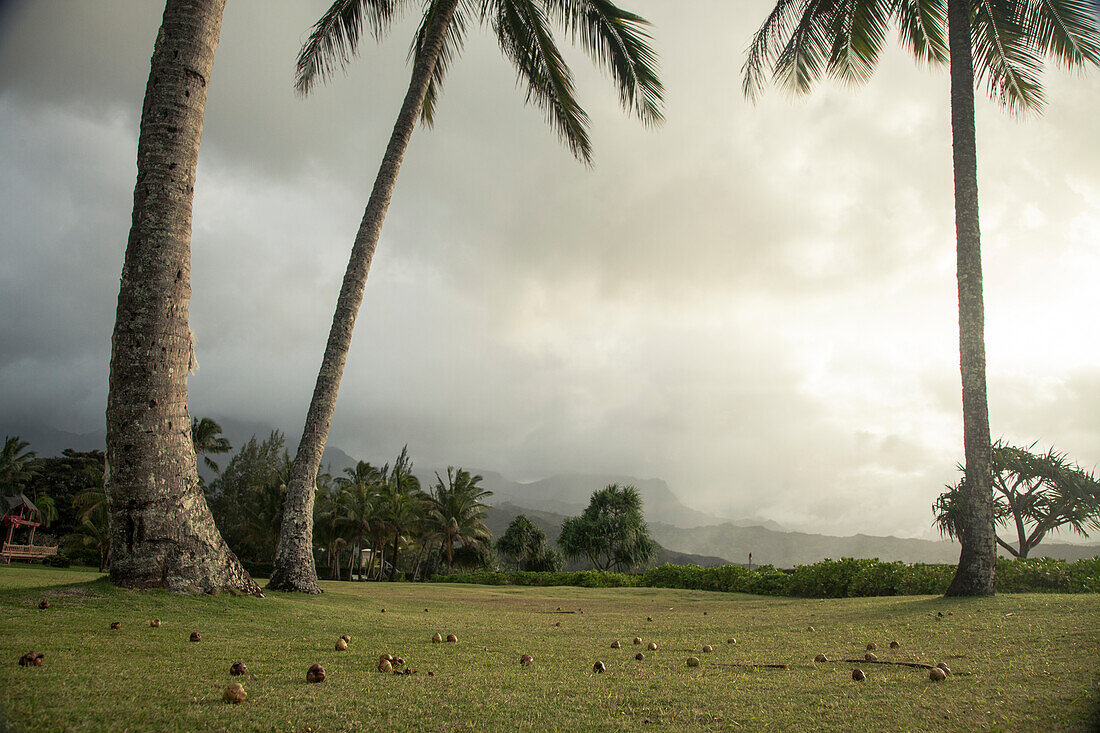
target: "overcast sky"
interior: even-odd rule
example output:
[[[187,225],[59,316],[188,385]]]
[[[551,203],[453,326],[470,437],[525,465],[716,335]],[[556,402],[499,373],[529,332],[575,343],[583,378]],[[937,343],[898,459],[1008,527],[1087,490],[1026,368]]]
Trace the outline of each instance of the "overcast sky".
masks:
[[[592,118],[595,167],[577,164],[525,97],[488,33],[476,29],[447,83],[433,129],[415,132],[377,251],[329,442],[365,460],[386,461],[406,443],[419,466],[474,466],[526,480],[563,472],[610,472],[665,479],[686,504],[724,516],[765,518],[808,531],[931,536],[929,507],[962,459],[947,76],[890,51],[870,83],[856,91],[827,83],[800,100],[770,89],[755,107],[740,95],[739,72],[749,37],[768,12],[769,0],[624,0],[623,5],[650,19],[667,91],[666,125],[650,131],[620,111],[613,87],[581,54],[570,52],[581,99]],[[294,55],[327,1],[230,0],[226,10],[207,108],[194,211],[191,318],[201,369],[190,381],[190,410],[301,428],[351,243],[407,82],[406,52],[416,19],[405,19],[381,46],[368,41],[349,71],[303,101],[292,94]],[[150,0],[0,2],[0,425],[33,421],[76,432],[102,431],[111,329],[132,203],[139,114],[161,7]],[[1013,120],[983,98],[977,111],[992,435],[1020,444],[1054,445],[1091,470],[1100,460],[1100,286],[1100,73],[1082,77],[1055,70],[1046,77],[1050,102],[1044,116]]]

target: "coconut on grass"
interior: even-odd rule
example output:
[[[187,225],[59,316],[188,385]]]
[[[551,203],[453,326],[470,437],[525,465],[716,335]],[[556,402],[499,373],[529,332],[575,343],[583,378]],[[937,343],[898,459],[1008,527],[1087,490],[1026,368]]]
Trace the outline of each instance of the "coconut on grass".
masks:
[[[241,661],[236,661],[231,665],[229,674],[232,676],[239,676],[246,675],[248,672],[247,666]]]
[[[393,672],[393,666],[390,660],[384,658],[379,661],[377,667],[378,671],[382,673],[389,673]]]
[[[944,662],[940,662],[935,667],[943,671],[947,676],[952,672]]]
[[[866,649],[868,651],[874,651],[877,649],[876,645],[872,642],[868,643],[867,642]]]
[[[614,649],[618,649],[621,648],[621,643],[617,640],[613,640],[615,641],[611,642],[610,648]]]
[[[641,661],[645,659],[645,657],[644,653],[640,652],[635,655],[635,659],[639,661]]]
[[[340,651],[344,651],[348,649],[348,643],[342,638],[338,638],[335,643],[335,650]]]
[[[890,645],[889,645],[891,649],[897,649],[900,647],[900,643],[898,641],[894,640],[892,642],[891,640]]]
[[[937,667],[930,670],[929,679],[934,682],[937,682],[945,680],[947,676],[943,669]]]
[[[110,628],[113,630],[120,630],[121,628],[121,622],[120,622],[115,621],[110,624]]]
[[[709,645],[705,645],[701,648],[702,653],[713,653],[714,650],[712,645],[707,644]]]
[[[449,634],[446,638],[446,642],[451,643],[457,643],[458,639],[456,635],[452,633],[453,634]]]
[[[347,634],[342,634],[340,638],[350,645],[350,644],[352,640],[351,636]]]
[[[432,643],[443,643],[443,638],[440,633],[435,633],[431,638]]]
[[[593,666],[593,673],[604,673],[606,670],[606,665],[601,661],[597,661]]]
[[[532,655],[528,654],[523,654],[520,658],[520,664],[523,666],[529,666],[533,665],[534,659]]]
[[[200,633],[196,631],[192,631],[190,635],[189,640],[192,642],[200,642],[202,637]]]
[[[633,640],[633,644],[636,645],[641,645],[643,640],[639,637],[635,637]]]
[[[45,610],[49,608],[50,604],[48,600],[42,599],[38,605],[39,609]]]
[[[823,663],[829,661],[825,654],[820,653],[815,656],[814,661],[818,663]]]
[[[31,651],[21,656],[19,662],[20,666],[41,666],[44,659],[44,654]]]
[[[658,648],[656,642],[650,642],[646,648],[650,651],[656,651]]]
[[[226,688],[223,695],[225,702],[231,704],[238,704],[242,702],[246,699],[247,695],[242,685],[238,683],[233,683]]]
[[[150,621],[150,626],[153,628],[159,628],[161,625],[161,621],[159,618],[155,618]]]
[[[856,682],[866,680],[867,676],[865,672],[861,669],[857,668],[852,670],[852,679]]]
[[[692,656],[687,658],[686,663],[688,667],[700,667],[700,660],[696,657]]]
[[[325,681],[327,675],[323,667],[319,663],[315,663],[307,670],[306,677],[307,683],[321,683]]]

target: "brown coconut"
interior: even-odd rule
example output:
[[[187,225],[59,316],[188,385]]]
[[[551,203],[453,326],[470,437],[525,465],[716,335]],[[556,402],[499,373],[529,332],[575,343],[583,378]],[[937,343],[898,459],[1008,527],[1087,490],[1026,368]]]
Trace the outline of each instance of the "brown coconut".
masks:
[[[820,653],[815,656],[814,661],[818,663],[823,663],[829,661],[826,655]]]
[[[702,653],[711,653],[714,651],[713,646],[709,645],[705,645],[701,648]]]
[[[700,660],[696,657],[692,656],[687,658],[686,663],[688,667],[698,667],[700,664]]]
[[[229,672],[231,676],[242,676],[247,674],[248,672],[247,666],[241,661],[237,661],[232,664]]]
[[[534,660],[532,655],[528,654],[523,654],[520,658],[520,664],[523,666],[529,666],[533,665]]]
[[[737,642],[736,638],[728,638],[727,640],[727,644],[736,644]]]
[[[192,631],[190,635],[189,640],[192,642],[201,642],[201,633]]]
[[[929,679],[934,682],[944,681],[948,675],[941,669],[937,667],[930,670]]]
[[[890,645],[889,645],[891,649],[896,649],[900,647],[900,643],[895,640],[890,642]]]
[[[109,627],[113,630],[120,630],[121,628],[121,622],[112,622]]]
[[[231,704],[238,704],[242,702],[246,699],[247,695],[242,685],[238,683],[233,683],[226,688],[223,695],[225,702]]]
[[[387,653],[382,653],[379,658],[379,661],[387,661],[392,663],[394,657]]]
[[[347,642],[342,638],[338,638],[335,643],[335,650],[339,651],[343,651],[347,650],[348,646]]]
[[[857,668],[852,671],[852,679],[855,681],[864,681],[867,677],[866,673],[862,669]]]
[[[617,640],[616,640],[611,643],[610,648],[617,649],[621,648],[621,643]]]
[[[638,637],[636,637],[632,640],[634,645],[638,645],[642,644],[642,639]]]
[[[645,657],[644,653],[640,652],[635,655],[635,659],[639,661],[641,661],[645,659]]]
[[[347,634],[342,634],[340,638],[344,640],[349,646],[352,640],[351,636]]]
[[[656,651],[658,647],[656,643],[657,642],[650,642],[646,648],[650,651]]]
[[[406,663],[404,659],[400,657],[395,657],[391,659],[391,663],[395,668],[404,666]]]
[[[451,643],[457,643],[458,639],[456,635],[454,634],[449,634],[446,638],[446,642]]]
[[[47,609],[51,606],[50,605],[49,601],[45,599],[42,599],[38,605],[39,608],[43,610]]]
[[[865,655],[865,659],[866,661],[870,661],[872,662],[877,661],[877,656],[873,653],[868,651]]]
[[[948,667],[944,662],[940,662],[935,666],[939,669],[943,671],[946,675],[950,675],[951,671]]]
[[[874,651],[878,648],[876,646],[872,641],[871,643],[867,643],[866,648],[867,651]]]
[[[319,664],[315,663],[307,670],[306,677],[307,683],[322,683],[326,678],[326,673],[323,667]]]
[[[381,659],[377,666],[378,671],[382,673],[389,673],[393,672],[393,666],[390,660],[385,659]]]
[[[598,674],[599,673],[603,673],[607,670],[605,664],[601,661],[596,661],[593,667],[593,672]]]
[[[150,621],[150,626],[154,628],[159,628],[161,625],[161,621],[159,618],[155,618]]]
[[[437,633],[433,635],[432,640],[431,638],[432,643],[442,643],[443,639],[442,635],[438,633]]]

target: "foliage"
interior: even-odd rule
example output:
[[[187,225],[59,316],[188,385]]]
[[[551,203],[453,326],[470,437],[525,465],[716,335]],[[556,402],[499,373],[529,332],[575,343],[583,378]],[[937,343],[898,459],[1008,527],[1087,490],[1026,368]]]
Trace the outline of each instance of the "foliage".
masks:
[[[563,558],[555,549],[547,545],[545,533],[526,516],[521,514],[515,517],[497,543],[497,549],[521,570],[538,571],[557,571],[561,569]]]
[[[490,532],[484,523],[487,507],[481,502],[493,494],[478,484],[484,479],[479,475],[471,476],[468,471],[448,466],[446,470],[446,481],[436,473],[436,482],[428,499],[427,521],[433,535],[441,539],[449,570],[453,567],[456,543],[483,554],[489,550]]]
[[[598,570],[627,570],[649,561],[656,553],[656,543],[648,536],[648,529],[642,513],[642,500],[635,487],[612,484],[593,493],[588,506],[580,516],[567,518],[562,525],[558,543],[569,559],[586,558]]]
[[[201,456],[206,466],[216,474],[220,472],[219,465],[209,456],[213,455],[226,454],[232,451],[232,447],[228,439],[221,435],[222,429],[218,423],[209,417],[193,417],[191,428],[192,441],[196,456]]]
[[[1025,558],[1053,528],[1066,527],[1087,538],[1089,530],[1100,529],[1100,485],[1093,472],[1087,472],[1078,465],[1070,463],[1065,454],[1051,449],[1045,454],[1032,453],[1035,443],[1025,449],[998,442],[992,445],[994,505],[994,518],[998,527],[1015,530],[1017,542],[1016,548],[998,534],[997,543],[1014,556]],[[936,525],[945,536],[957,537],[957,519],[965,477],[939,497],[933,505]]]
[[[12,495],[24,492],[27,484],[34,475],[36,471],[34,451],[27,450],[29,443],[23,441],[17,436],[6,436],[3,447],[0,451],[0,495]]]
[[[285,439],[279,431],[272,431],[266,440],[259,443],[254,435],[238,451],[227,464],[223,472],[207,487],[207,500],[219,530],[229,546],[239,558],[257,562],[271,562],[282,516],[283,499],[290,461],[289,455],[285,449]]]
[[[80,523],[78,497],[84,492],[97,489],[102,493],[105,456],[103,451],[78,452],[71,449],[65,449],[60,456],[35,459],[34,474],[26,487],[29,492],[39,499],[46,496],[52,499],[58,517],[52,525],[52,531],[60,535],[65,535],[73,531]]]

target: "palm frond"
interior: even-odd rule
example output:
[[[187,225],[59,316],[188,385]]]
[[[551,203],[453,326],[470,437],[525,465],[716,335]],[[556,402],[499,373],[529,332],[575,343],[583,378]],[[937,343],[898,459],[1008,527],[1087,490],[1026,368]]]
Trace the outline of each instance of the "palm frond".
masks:
[[[623,108],[635,114],[645,125],[657,125],[663,121],[663,86],[659,78],[659,64],[657,55],[651,45],[652,37],[648,32],[649,22],[640,16],[621,9],[608,0],[547,0],[549,12],[558,18],[574,43],[578,40],[583,48],[597,65],[610,72],[619,90],[620,102]]]
[[[975,0],[971,28],[974,67],[977,80],[986,82],[992,99],[1002,105],[1012,114],[1041,109],[1045,100],[1039,77],[1042,69],[1042,58],[1039,51],[1030,44],[1026,27],[1026,4],[1018,0]]]
[[[472,6],[470,0],[462,0],[456,9],[434,66],[431,80],[425,96],[421,117],[421,122],[428,127],[433,126],[435,108],[446,75],[450,67],[462,51],[467,30],[468,19],[475,10]],[[428,28],[437,16],[438,10],[438,2],[431,2],[427,6],[408,55],[408,60],[414,63],[420,58]]]
[[[936,64],[946,64],[948,60],[947,31],[947,9],[945,0],[897,0],[894,10],[898,23],[899,38],[903,46],[907,47],[919,63]]]
[[[750,44],[742,70],[743,79],[742,90],[745,97],[752,101],[756,99],[768,80],[768,73],[781,46],[789,35],[797,17],[799,9],[806,5],[806,0],[778,0],[768,17],[754,36]]]
[[[1081,68],[1087,63],[1100,66],[1100,5],[1094,0],[1029,0],[1024,22],[1024,27],[1031,41],[1044,55],[1048,55],[1067,68]]]
[[[833,53],[832,31],[840,24],[841,9],[837,0],[809,0],[793,29],[789,39],[776,58],[773,75],[779,85],[798,94],[804,94],[810,91],[814,82],[820,78],[828,67]]]
[[[338,69],[343,69],[355,53],[365,28],[369,28],[370,32],[379,40],[391,25],[399,6],[406,0],[336,0],[313,27],[309,37],[299,53],[296,66],[295,91],[303,97],[310,92],[317,81],[325,81]]]
[[[496,0],[492,25],[503,53],[516,66],[519,78],[527,83],[526,102],[533,102],[546,111],[548,123],[553,127],[574,156],[586,164],[591,164],[591,143],[587,131],[588,117],[575,99],[573,76],[555,43],[542,8],[528,0]]]
[[[839,4],[833,19],[833,48],[828,64],[828,72],[832,77],[848,83],[857,84],[866,82],[872,76],[881,51],[885,43],[895,3],[891,0],[847,0]]]

